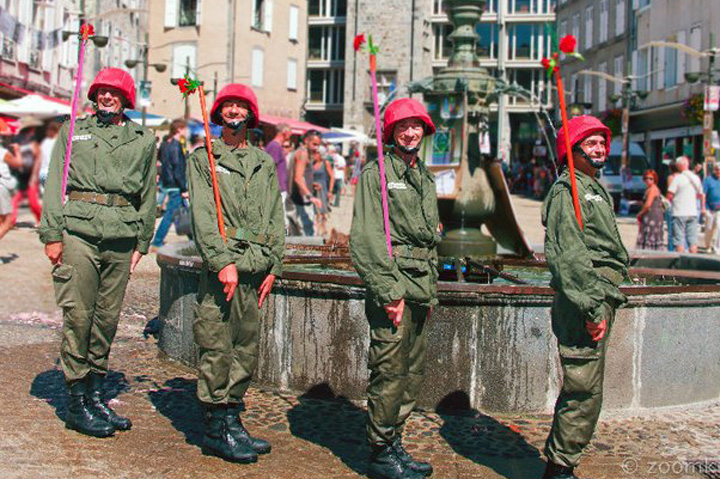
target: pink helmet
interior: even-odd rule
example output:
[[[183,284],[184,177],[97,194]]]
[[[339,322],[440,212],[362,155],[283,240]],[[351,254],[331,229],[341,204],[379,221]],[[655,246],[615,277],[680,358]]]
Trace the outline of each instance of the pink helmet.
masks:
[[[90,87],[87,96],[87,98],[95,103],[98,89],[103,87],[116,89],[120,91],[126,102],[126,106],[131,109],[135,108],[136,95],[135,82],[129,73],[121,69],[115,68],[105,68],[98,73]]]
[[[244,100],[250,105],[250,109],[253,115],[252,120],[248,122],[248,128],[257,128],[259,124],[259,111],[257,97],[251,88],[243,84],[230,84],[221,89],[215,100],[211,110],[211,119],[215,124],[222,125],[221,110],[222,105],[226,100],[235,99]]]
[[[605,136],[609,148],[611,137],[611,130],[598,119],[589,115],[583,115],[571,119],[568,123],[568,128],[571,147],[586,138],[592,134],[600,134]],[[558,155],[558,163],[563,165],[566,155],[566,149],[564,129],[560,127],[557,138],[556,143]]]
[[[431,135],[435,133],[435,126],[424,105],[417,100],[410,98],[402,98],[392,102],[387,108],[385,112],[383,126],[383,142],[387,144],[392,141],[394,127],[399,121],[410,118],[416,118],[421,120],[425,125],[425,135]]]

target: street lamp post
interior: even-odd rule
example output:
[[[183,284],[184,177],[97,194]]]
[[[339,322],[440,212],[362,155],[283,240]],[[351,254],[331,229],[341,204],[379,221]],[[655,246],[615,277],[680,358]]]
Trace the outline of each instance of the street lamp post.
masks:
[[[125,61],[125,65],[129,68],[135,68],[138,64],[142,64],[143,68],[143,73],[141,82],[143,91],[148,88],[148,73],[151,66],[159,73],[161,73],[165,71],[167,67],[164,63],[149,63],[148,57],[149,55],[149,36],[146,32],[145,37],[145,42],[142,48],[142,59],[130,59]],[[147,107],[144,101],[141,109],[142,117],[141,121],[143,126],[146,126]]]

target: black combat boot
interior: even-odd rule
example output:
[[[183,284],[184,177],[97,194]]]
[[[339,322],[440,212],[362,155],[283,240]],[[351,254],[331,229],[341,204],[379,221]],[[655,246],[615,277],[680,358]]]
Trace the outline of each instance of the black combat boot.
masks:
[[[423,479],[425,476],[421,473],[413,470],[399,457],[393,444],[386,444],[381,446],[373,446],[370,463],[367,475],[373,479]]]
[[[554,463],[548,460],[546,467],[545,472],[542,479],[577,479],[574,473],[574,468],[560,465]]]
[[[433,468],[431,464],[427,462],[418,461],[414,460],[410,454],[405,449],[402,444],[402,438],[400,435],[396,435],[396,437],[392,444],[395,449],[397,455],[409,468],[426,476],[430,476],[433,472]]]
[[[217,456],[232,462],[245,463],[252,463],[257,461],[258,456],[249,445],[238,442],[231,433],[226,421],[227,407],[214,406],[206,412],[206,425],[203,450],[205,453]]]
[[[86,395],[87,391],[85,381],[81,380],[72,383],[69,387],[69,398],[66,417],[66,427],[86,435],[90,436],[103,438],[112,436],[115,431],[114,427],[109,423],[97,415],[91,405]]]
[[[231,434],[238,442],[249,446],[256,454],[268,454],[271,450],[271,445],[266,441],[262,439],[250,436],[248,432],[242,423],[239,417],[240,408],[236,406],[232,407],[228,407],[226,411],[226,422]]]
[[[97,416],[109,423],[117,430],[125,431],[131,429],[132,425],[130,419],[117,415],[115,411],[111,409],[109,405],[103,401],[102,392],[102,386],[106,376],[91,371],[87,378],[88,397],[90,404]]]

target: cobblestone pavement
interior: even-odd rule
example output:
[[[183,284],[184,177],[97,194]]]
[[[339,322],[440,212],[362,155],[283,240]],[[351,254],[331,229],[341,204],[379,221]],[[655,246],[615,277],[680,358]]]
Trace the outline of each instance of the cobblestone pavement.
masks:
[[[112,373],[106,393],[119,412],[133,418],[134,429],[107,439],[87,438],[63,427],[66,401],[62,376],[58,366],[58,335],[63,321],[54,304],[48,264],[42,256],[42,249],[30,227],[13,230],[0,244],[0,404],[4,413],[0,416],[0,477],[37,479],[166,478],[255,478],[322,479],[363,477],[369,450],[364,441],[364,407],[337,396],[321,385],[299,396],[250,388],[244,420],[250,431],[273,442],[273,453],[246,467],[201,454],[199,446],[202,437],[201,414],[194,397],[196,384],[194,372],[159,356],[154,338],[143,338],[144,324],[157,314],[158,269],[152,258],[145,258],[131,280],[111,358]],[[615,412],[604,415],[578,474],[599,479],[720,477],[702,470],[720,471],[720,404],[706,404],[630,416]],[[512,479],[539,478],[542,471],[542,445],[550,426],[550,416],[495,415],[472,410],[457,414],[441,412],[414,412],[404,435],[408,451],[434,463],[437,478],[503,478]]]

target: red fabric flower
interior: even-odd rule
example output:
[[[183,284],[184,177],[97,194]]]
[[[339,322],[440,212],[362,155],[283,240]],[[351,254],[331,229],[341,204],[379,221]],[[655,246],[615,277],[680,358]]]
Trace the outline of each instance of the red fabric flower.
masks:
[[[558,68],[555,61],[548,58],[543,58],[541,61],[542,66],[547,70],[553,69],[551,70],[555,72]]]
[[[355,37],[353,42],[353,46],[355,51],[359,51],[360,49],[366,41],[365,39],[365,35],[364,34],[360,34]]]
[[[559,43],[559,47],[560,51],[565,52],[563,53],[569,54],[574,52],[577,44],[577,41],[575,37],[571,35],[567,35],[561,39]]]
[[[88,23],[86,23],[81,26],[80,33],[83,40],[87,40],[89,37],[94,35],[95,33],[93,25]]]

